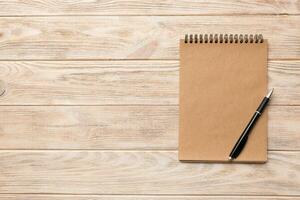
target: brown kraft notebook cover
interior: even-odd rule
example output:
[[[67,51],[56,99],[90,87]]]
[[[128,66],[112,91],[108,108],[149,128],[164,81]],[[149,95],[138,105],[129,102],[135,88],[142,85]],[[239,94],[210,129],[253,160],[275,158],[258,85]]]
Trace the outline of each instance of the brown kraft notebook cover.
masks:
[[[214,38],[200,35],[194,35],[190,38],[180,40],[180,98],[179,149],[179,160],[184,161],[221,162],[229,162],[228,157],[234,145],[267,92],[267,41],[259,37],[251,38],[247,36],[237,37],[218,36]],[[267,118],[268,112],[266,110],[259,119],[251,132],[247,143],[243,151],[234,162],[267,162]]]

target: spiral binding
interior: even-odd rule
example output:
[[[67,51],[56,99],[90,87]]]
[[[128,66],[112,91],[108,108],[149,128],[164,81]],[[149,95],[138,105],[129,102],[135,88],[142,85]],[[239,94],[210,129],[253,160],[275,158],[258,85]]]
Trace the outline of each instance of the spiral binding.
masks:
[[[251,35],[245,34],[220,34],[189,34],[191,35],[186,34],[185,37],[185,43],[263,43],[264,41],[262,34],[249,34]]]

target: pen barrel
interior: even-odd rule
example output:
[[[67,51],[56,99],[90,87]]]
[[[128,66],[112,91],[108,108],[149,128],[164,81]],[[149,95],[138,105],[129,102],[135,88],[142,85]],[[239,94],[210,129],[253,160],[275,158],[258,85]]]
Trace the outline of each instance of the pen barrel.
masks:
[[[255,124],[260,116],[260,114],[256,112],[255,112],[251,119],[248,123],[242,134],[240,138],[240,140],[243,136],[244,135],[248,137],[248,136],[253,128]]]
[[[229,156],[229,159],[233,159],[237,158],[242,151],[248,139],[248,137],[250,133],[254,126],[255,126],[256,122],[264,110],[267,105],[269,101],[269,99],[268,97],[264,97],[264,98],[258,107],[256,111],[249,122],[239,138],[231,152]]]
[[[241,153],[248,139],[248,137],[251,131],[260,115],[259,113],[255,112],[251,119],[247,125],[243,132],[237,141],[235,145],[230,154],[230,157],[234,159]]]
[[[263,114],[262,113],[264,110],[269,101],[269,98],[266,97],[265,96],[263,100],[257,109],[257,112],[259,112],[259,114]]]

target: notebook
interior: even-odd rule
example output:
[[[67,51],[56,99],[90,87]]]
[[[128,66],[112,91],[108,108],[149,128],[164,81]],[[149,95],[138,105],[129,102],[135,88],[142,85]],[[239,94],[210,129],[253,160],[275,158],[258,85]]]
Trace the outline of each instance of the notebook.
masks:
[[[179,160],[184,161],[221,162],[229,162],[228,157],[233,147],[263,98],[267,92],[267,41],[263,39],[262,35],[228,35],[197,34],[187,36],[180,40],[180,106],[179,141]],[[267,162],[267,117],[268,113],[266,109],[251,132],[247,143],[243,151],[234,162]]]

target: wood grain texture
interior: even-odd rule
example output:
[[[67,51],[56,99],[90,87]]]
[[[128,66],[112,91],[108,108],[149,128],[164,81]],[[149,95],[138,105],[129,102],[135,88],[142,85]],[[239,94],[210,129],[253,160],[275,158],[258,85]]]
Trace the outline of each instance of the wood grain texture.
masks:
[[[56,106],[45,107],[43,106],[0,106],[0,149],[118,149],[122,150],[135,149],[177,149],[178,143],[178,106],[82,106]],[[271,106],[269,114],[269,150],[300,150],[300,136],[299,132],[300,128],[300,106]]]
[[[283,0],[269,1],[253,0],[249,1],[243,0],[236,1],[234,0],[225,1],[219,0],[210,1],[200,0],[179,0],[175,1],[163,0],[109,0],[101,1],[79,0],[76,1],[72,0],[50,0],[32,1],[10,0],[11,1],[0,0],[0,15],[10,16],[11,15],[70,15],[192,15],[215,14],[300,14],[300,3],[296,0]]]
[[[239,34],[262,33],[269,42],[269,58],[274,59],[300,59],[300,16],[279,16],[171,16],[125,16],[121,17],[117,16],[92,16],[52,17],[9,17],[0,18],[0,60],[20,60],[29,59],[40,60],[44,59],[48,60],[79,59],[178,59],[179,41],[187,33],[235,33]]]
[[[55,107],[34,106],[16,107],[11,106],[7,107],[0,106],[0,139],[0,149],[13,149],[17,148],[26,149],[152,149],[177,148],[178,114],[178,108],[173,106],[161,107],[163,106],[104,106],[96,107],[92,106],[84,107],[79,106],[65,107],[61,106]]]
[[[37,194],[39,195],[25,194],[0,194],[0,200],[244,200],[248,199],[249,200],[299,200],[300,197],[275,196],[218,196],[177,196],[165,195],[161,196],[161,195],[156,196],[146,195],[148,196],[142,195],[49,195],[45,195]]]
[[[36,104],[51,105],[63,104],[72,105],[92,105],[107,104],[111,105],[122,104],[171,104],[178,103],[178,62],[157,62],[133,61],[129,62],[123,61],[102,61],[78,62],[75,61],[71,62],[0,62],[0,77],[6,90],[5,94],[0,97],[0,105],[38,105]]]
[[[199,0],[75,0],[36,0],[32,1],[16,0],[0,0],[0,200],[118,200],[155,200],[159,199],[182,200],[230,200],[247,199],[290,200],[300,199],[300,123],[300,0],[250,0],[215,0],[211,1]],[[177,158],[178,122],[178,40],[188,33],[262,33],[269,43],[269,88],[276,88],[269,111],[269,159],[268,164],[222,164],[180,163]]]
[[[0,90],[5,92],[0,98],[0,105],[121,105],[143,104],[154,105],[178,105],[179,71],[179,61],[54,61],[0,61]],[[292,60],[294,61],[269,61],[269,88],[275,88],[275,92],[271,102],[272,105],[300,105],[300,61]]]
[[[235,188],[234,193],[237,195],[300,195],[300,166],[299,162],[300,156],[300,152],[273,152],[269,153],[269,160],[267,164],[214,164],[182,163],[177,160],[177,152],[165,151],[143,152],[129,151],[125,152],[119,151],[18,151],[0,151],[0,161],[1,165],[0,182],[0,193],[48,193],[79,194],[186,194],[192,195],[209,194],[213,195],[232,194],[232,188]]]

